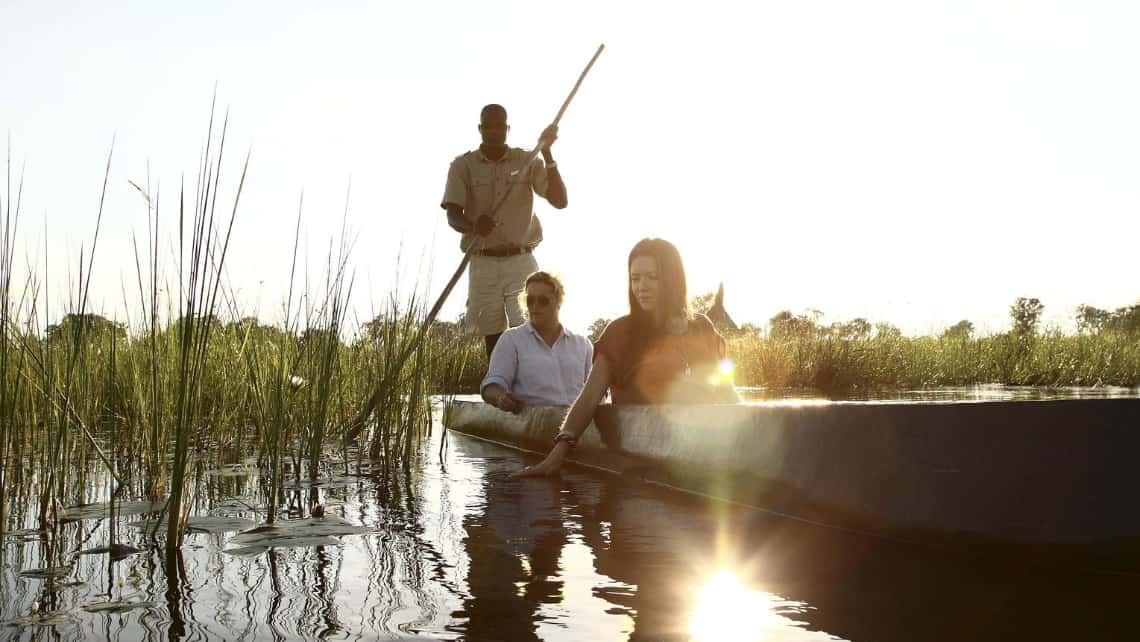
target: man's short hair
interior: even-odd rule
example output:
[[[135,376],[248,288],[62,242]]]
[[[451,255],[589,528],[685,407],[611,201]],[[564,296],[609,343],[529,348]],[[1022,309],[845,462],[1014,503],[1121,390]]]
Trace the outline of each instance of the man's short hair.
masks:
[[[507,116],[507,111],[502,105],[496,104],[488,104],[483,107],[480,114],[480,119],[481,123],[490,113],[501,113],[505,120]]]
[[[525,303],[526,292],[525,288],[533,283],[543,283],[550,286],[553,291],[555,302],[560,304],[564,301],[565,293],[565,289],[561,280],[557,275],[544,271],[537,271],[529,274],[524,283],[524,290],[520,293],[520,297]]]

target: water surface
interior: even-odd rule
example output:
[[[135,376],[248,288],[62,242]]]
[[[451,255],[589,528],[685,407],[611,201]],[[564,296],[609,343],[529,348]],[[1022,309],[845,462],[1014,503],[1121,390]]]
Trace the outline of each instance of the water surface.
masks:
[[[585,469],[568,469],[556,480],[510,480],[527,458],[514,451],[452,433],[442,447],[438,433],[407,476],[343,475],[344,464],[330,466],[321,487],[297,491],[306,501],[311,491],[334,514],[378,531],[371,534],[342,536],[338,546],[275,549],[248,557],[227,553],[233,533],[191,534],[173,567],[139,530],[119,525],[115,540],[145,549],[114,563],[104,555],[71,556],[71,552],[108,543],[109,519],[83,520],[61,526],[59,539],[37,534],[4,538],[0,622],[29,615],[33,601],[63,615],[52,627],[0,627],[3,639],[207,640],[396,639],[408,638],[487,640],[905,640],[1140,639],[1136,607],[1140,577],[1046,573],[1014,562],[970,560],[711,502]],[[262,519],[264,501],[253,473],[200,476],[197,513]],[[154,604],[119,613],[88,613],[82,606],[107,601],[109,595]],[[19,575],[46,566],[64,566],[67,574],[54,582]],[[92,500],[105,491],[106,480],[93,473],[85,491]],[[19,509],[32,504],[25,496],[10,508],[25,527],[34,525]]]

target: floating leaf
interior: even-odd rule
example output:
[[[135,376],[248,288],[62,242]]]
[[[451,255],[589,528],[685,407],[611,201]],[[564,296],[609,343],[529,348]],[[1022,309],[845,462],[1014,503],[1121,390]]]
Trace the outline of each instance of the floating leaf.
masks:
[[[255,526],[255,522],[249,519],[241,518],[204,516],[202,517],[191,517],[188,521],[187,528],[192,531],[212,533],[239,531]]]
[[[63,521],[72,521],[103,518],[109,515],[109,504],[105,502],[94,503],[74,506],[65,508],[62,515]],[[166,503],[163,499],[162,501],[144,501],[126,502],[116,505],[116,514],[126,516],[162,511]]]
[[[355,525],[339,517],[329,516],[326,517],[284,521],[252,528],[236,535],[228,541],[238,547],[224,551],[234,555],[257,555],[271,548],[292,547],[309,547],[339,545],[340,541],[332,538],[336,536],[376,533],[380,531],[369,528]]]
[[[51,579],[58,579],[67,576],[72,569],[68,566],[62,567],[48,567],[37,569],[31,569],[20,572],[19,575],[26,578],[50,580]]]
[[[95,613],[100,612],[115,613],[128,611],[141,608],[152,608],[156,605],[153,601],[145,600],[120,600],[114,600],[87,604],[83,606],[84,610]]]
[[[226,550],[223,552],[238,556],[251,556],[263,553],[272,548],[284,548],[334,546],[338,546],[342,543],[333,537],[299,537],[277,536],[275,537],[267,537],[261,540],[253,539],[248,545]]]
[[[109,554],[112,560],[121,559],[139,552],[140,549],[127,545],[116,543],[109,546],[98,547],[79,551],[77,555],[88,555]]]
[[[249,519],[228,517],[201,516],[188,518],[186,527],[189,531],[207,533],[217,533],[239,531],[255,526],[255,522]],[[164,519],[160,522],[156,520],[144,520],[131,522],[127,525],[140,529],[149,530],[157,526],[164,529],[168,523],[168,519]]]
[[[255,467],[250,467],[243,464],[238,465],[226,466],[218,469],[209,470],[204,473],[208,476],[217,477],[241,477],[260,474],[260,470]]]
[[[34,614],[24,617],[18,618],[4,622],[4,626],[15,627],[42,626],[53,626],[61,623],[65,621],[68,611],[51,611],[42,613]]]
[[[289,489],[333,488],[337,488],[351,486],[362,482],[362,475],[339,475],[312,480],[310,479],[304,479],[285,484],[284,488]]]
[[[330,537],[358,534],[368,534],[380,532],[375,529],[355,525],[345,519],[334,516],[283,521],[270,525],[266,525],[245,531],[231,538],[230,543],[244,545],[271,545],[270,541],[275,538]]]
[[[251,498],[239,497],[232,497],[224,500],[215,505],[210,511],[222,513],[235,511],[242,512],[267,512],[267,507],[257,505],[256,500]]]

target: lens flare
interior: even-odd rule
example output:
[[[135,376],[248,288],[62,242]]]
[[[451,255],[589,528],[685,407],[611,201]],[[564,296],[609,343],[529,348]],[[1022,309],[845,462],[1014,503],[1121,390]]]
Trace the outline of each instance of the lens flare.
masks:
[[[731,359],[724,358],[719,361],[716,368],[709,377],[708,382],[711,385],[732,385],[734,381],[734,374],[735,366]]]
[[[745,587],[732,573],[721,571],[712,576],[697,592],[695,607],[689,621],[688,632],[693,641],[754,640],[763,640],[767,638],[766,631],[770,631],[774,621],[780,619],[773,609],[772,597],[768,594]]]

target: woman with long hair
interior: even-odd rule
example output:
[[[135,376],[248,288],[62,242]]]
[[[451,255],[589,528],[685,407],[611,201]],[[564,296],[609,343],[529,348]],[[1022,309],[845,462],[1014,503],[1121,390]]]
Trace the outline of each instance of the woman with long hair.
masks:
[[[628,258],[628,296],[630,312],[609,324],[595,345],[593,366],[581,392],[571,407],[551,451],[543,461],[518,472],[515,476],[541,476],[555,473],[592,420],[595,410],[609,389],[615,404],[655,404],[730,402],[738,400],[731,385],[724,385],[717,376],[719,362],[725,358],[725,342],[705,316],[692,314],[688,305],[685,272],[679,252],[674,245],[662,239],[648,238],[637,242]]]

